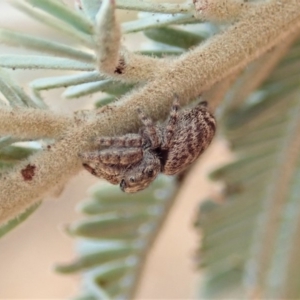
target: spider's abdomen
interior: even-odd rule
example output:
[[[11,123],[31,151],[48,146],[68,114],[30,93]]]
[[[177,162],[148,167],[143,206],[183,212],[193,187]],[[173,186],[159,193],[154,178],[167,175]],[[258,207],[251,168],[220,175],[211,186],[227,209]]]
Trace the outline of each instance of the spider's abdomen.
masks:
[[[199,156],[210,144],[214,136],[216,129],[216,123],[212,114],[207,110],[206,106],[199,104],[196,107],[182,111],[177,122],[174,133],[169,145],[168,149],[165,153],[164,162],[162,168],[162,173],[169,175],[173,175],[178,173],[185,169],[190,164],[199,157]]]

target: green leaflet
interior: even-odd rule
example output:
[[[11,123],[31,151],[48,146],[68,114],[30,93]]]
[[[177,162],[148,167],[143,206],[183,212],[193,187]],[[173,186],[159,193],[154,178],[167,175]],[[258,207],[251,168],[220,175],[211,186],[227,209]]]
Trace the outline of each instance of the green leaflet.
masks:
[[[104,100],[100,100],[96,107],[110,103],[114,99],[110,95],[118,96],[130,90],[133,86],[110,80],[98,73],[95,58],[93,53],[95,45],[94,38],[94,18],[101,4],[101,0],[81,1],[82,14],[75,12],[59,1],[55,0],[45,0],[41,1],[29,0],[23,1],[15,0],[11,3],[18,9],[27,14],[32,18],[54,30],[59,34],[59,42],[38,37],[29,34],[16,32],[8,29],[2,29],[0,33],[0,40],[14,46],[22,46],[38,52],[43,55],[0,55],[0,66],[12,69],[48,69],[66,71],[78,71],[86,73],[81,73],[33,80],[30,84],[33,100],[39,103],[42,99],[39,91],[49,89],[63,87],[71,87],[62,94],[67,98],[75,98],[94,94],[100,91],[108,93],[108,98],[104,96]],[[167,4],[155,5],[148,1],[139,2],[128,0],[116,1],[116,8],[143,11],[147,15],[141,15],[139,19],[121,24],[123,32],[135,32],[150,29],[149,36],[155,40],[163,40],[170,45],[174,44],[185,49],[197,44],[205,38],[207,30],[201,30],[201,35],[197,35],[188,31],[166,27],[165,25],[195,23],[201,22],[194,19],[192,12],[193,4]],[[161,49],[160,45],[156,44],[154,48],[138,51],[143,54],[164,57],[170,55],[177,55],[183,53],[170,48]],[[69,39],[74,39],[70,47]],[[156,15],[149,14],[156,11]],[[173,37],[170,41],[169,36]]]
[[[62,273],[71,273],[98,266],[110,261],[124,258],[128,256],[137,250],[138,250],[138,247],[131,243],[119,243],[115,245],[111,245],[110,247],[105,247],[105,243],[103,243],[103,248],[99,247],[97,251],[81,255],[77,260],[69,264],[65,265],[60,265],[56,267],[56,271]],[[100,247],[100,245],[102,244],[98,243]]]
[[[0,39],[4,42],[13,46],[24,47],[31,51],[37,51],[43,54],[48,53],[48,56],[42,55],[21,55],[13,54],[0,56],[0,66],[12,69],[48,69],[64,71],[77,71],[81,73],[48,78],[39,78],[29,83],[32,90],[32,98],[39,106],[42,99],[40,91],[55,88],[70,87],[62,93],[67,98],[76,98],[87,95],[92,95],[101,91],[109,94],[95,104],[96,107],[103,106],[116,98],[109,95],[118,96],[130,90],[134,86],[108,79],[98,72],[94,53],[95,49],[94,34],[94,18],[101,4],[101,0],[85,1],[80,2],[82,14],[76,12],[58,0],[45,0],[41,1],[33,0],[22,1],[18,0],[12,0],[12,5],[44,25],[57,31],[57,41],[40,38],[27,34],[4,29],[0,30]],[[149,37],[171,45],[177,40],[177,46],[187,49],[203,40],[202,36],[190,32],[172,28],[166,28],[166,25],[194,23],[200,23],[193,16],[192,12],[193,4],[157,4],[149,2],[134,3],[126,0],[116,1],[116,8],[138,10],[148,12],[143,15],[139,19],[121,24],[123,32],[134,32],[141,31],[147,28],[155,31],[149,31]],[[164,57],[168,55],[177,55],[182,53],[171,48],[161,49],[156,44],[155,48],[138,51],[145,55],[151,55]],[[173,36],[172,41],[163,38]],[[149,12],[158,12],[154,17]],[[68,43],[71,37],[75,42]]]
[[[14,146],[10,146],[2,149],[0,149],[0,160],[12,162],[16,162],[23,159],[27,158],[30,155],[37,152],[38,150],[31,148],[27,148]]]
[[[75,87],[69,87],[62,95],[66,98],[76,98],[92,94],[98,92],[103,92],[108,93],[114,95],[121,95],[132,89],[134,85],[132,84],[126,84],[108,79],[106,80],[86,83],[74,86]]]
[[[84,32],[82,33],[91,34],[93,31],[92,24],[85,18],[84,18],[79,14],[72,10],[71,10],[66,6],[62,4],[62,2],[55,0],[26,0],[26,2],[30,3],[33,7],[38,8],[51,15],[57,18],[61,21],[66,23],[70,26],[75,28],[75,29]]]
[[[163,48],[165,49],[147,50],[138,51],[138,53],[145,55],[152,56],[160,58],[167,56],[177,56],[183,53],[183,51],[179,50],[169,49]]]
[[[31,214],[35,212],[36,209],[40,206],[41,202],[40,203],[32,205],[30,208],[20,215],[15,219],[11,220],[4,225],[0,227],[0,238],[1,238],[6,234],[19,225],[28,218]],[[0,171],[2,167],[1,166],[1,161],[0,164]]]
[[[88,83],[103,80],[104,78],[97,71],[93,71],[91,72],[87,72],[79,74],[75,74],[63,76],[60,76],[44,78],[37,79],[31,82],[30,85],[34,90],[45,90],[58,88],[78,85],[84,83]]]
[[[116,7],[120,9],[149,12],[170,14],[179,13],[190,12],[193,8],[192,4],[188,3],[179,5],[180,4],[166,3],[162,3],[158,5],[149,1],[122,0],[116,0]],[[102,0],[81,0],[82,8],[86,14],[88,16],[92,19],[96,18],[95,17],[95,13],[99,8],[101,4]]]
[[[111,103],[116,100],[118,99],[114,96],[106,96],[108,97],[103,97],[98,100],[96,100],[95,105],[96,108],[99,108]]]
[[[80,204],[78,209],[87,214],[93,214],[86,220],[82,220],[69,225],[68,230],[72,235],[83,237],[79,244],[79,258],[69,264],[59,265],[55,268],[58,272],[65,273],[83,271],[84,280],[86,288],[84,293],[97,299],[103,293],[112,298],[121,296],[130,299],[135,288],[135,282],[143,263],[143,259],[172,204],[174,199],[175,179],[164,176],[160,176],[147,190],[129,196],[121,192],[119,188],[108,184],[103,184],[94,187],[90,193],[90,199]],[[98,210],[93,211],[92,208],[99,206]]]
[[[123,33],[131,33],[146,30],[152,28],[163,27],[168,25],[183,24],[195,23],[199,23],[201,21],[195,19],[191,13],[189,14],[184,14],[162,15],[164,14],[154,16],[151,14],[147,17],[142,18],[138,20],[130,21],[122,23],[122,29]]]
[[[283,73],[295,70],[292,66],[299,62],[299,56],[295,55],[295,49],[299,46],[296,44],[273,72],[271,76],[261,88],[259,97],[252,93],[244,103],[237,98],[231,98],[229,102],[233,110],[228,106],[222,120],[225,125],[224,131],[237,157],[236,161],[215,170],[211,175],[212,179],[224,181],[227,187],[224,193],[224,204],[217,206],[208,201],[201,207],[198,224],[202,231],[203,241],[200,252],[201,266],[205,267],[205,279],[200,288],[200,299],[245,298],[247,294],[257,291],[262,299],[296,299],[300,297],[300,289],[293,278],[299,276],[299,255],[296,249],[300,243],[299,227],[300,217],[299,189],[300,171],[300,142],[298,136],[300,126],[299,77],[291,76],[292,80],[283,80],[289,73]]]
[[[187,13],[191,11],[193,7],[190,3],[186,4],[184,4],[184,3],[180,5],[171,3],[163,3],[159,5],[156,5],[156,4],[149,1],[137,1],[139,2],[132,0],[117,0],[116,3],[117,8],[124,9],[142,11],[146,12],[163,13],[168,14],[183,13]]]
[[[94,64],[85,63],[65,58],[60,58],[42,56],[28,55],[0,55],[0,66],[2,67],[14,69],[45,69],[62,70],[85,71],[94,71]]]
[[[44,102],[37,102],[35,101],[24,92],[23,88],[18,85],[15,81],[11,79],[7,72],[0,68],[0,90],[2,94],[6,97],[6,99],[12,107],[20,106],[39,107],[45,107]]]
[[[145,30],[144,33],[147,37],[154,40],[155,41],[173,46],[180,47],[180,48],[189,49],[189,48],[197,45],[204,40],[204,37],[194,33],[182,30],[166,27],[162,27],[164,28],[156,28]]]
[[[65,57],[73,59],[76,59],[80,61],[92,63],[95,61],[95,57],[90,53],[74,48],[74,46],[70,46],[39,37],[37,37],[9,30],[1,29],[0,32],[0,41],[5,43],[11,45],[19,47],[21,46],[29,49],[51,54],[57,56]]]
[[[93,46],[94,44],[91,36],[83,32],[78,30],[72,26],[62,20],[57,19],[56,17],[46,13],[42,10],[36,9],[31,5],[23,0],[11,0],[11,4],[18,9],[29,16],[33,19],[50,28],[53,29],[60,35],[62,34],[65,38],[70,38],[87,46]]]
[[[81,5],[82,9],[88,18],[94,21],[97,13],[100,7],[101,3],[102,0],[82,0],[81,3]]]
[[[14,89],[7,84],[7,81],[0,77],[0,88],[1,92],[9,102],[10,102],[11,106],[19,106],[23,105],[23,103],[19,96]]]

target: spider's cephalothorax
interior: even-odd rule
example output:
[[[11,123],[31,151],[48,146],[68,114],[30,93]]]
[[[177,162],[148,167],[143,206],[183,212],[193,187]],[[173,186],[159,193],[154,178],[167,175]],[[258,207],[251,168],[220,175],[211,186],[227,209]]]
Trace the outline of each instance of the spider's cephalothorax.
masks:
[[[138,115],[144,126],[140,130],[138,134],[129,134],[118,137],[104,137],[97,140],[101,147],[107,147],[98,151],[82,153],[80,156],[84,162],[83,165],[90,173],[98,177],[103,178],[114,184],[120,184],[121,189],[125,192],[132,193],[146,188],[156,177],[161,172],[168,175],[173,175],[182,171],[197,158],[209,145],[215,133],[216,127],[216,123],[214,118],[207,108],[206,102],[202,102],[194,107],[179,111],[179,102],[177,96],[172,106],[169,119],[165,124],[156,124],[140,110],[138,110]]]

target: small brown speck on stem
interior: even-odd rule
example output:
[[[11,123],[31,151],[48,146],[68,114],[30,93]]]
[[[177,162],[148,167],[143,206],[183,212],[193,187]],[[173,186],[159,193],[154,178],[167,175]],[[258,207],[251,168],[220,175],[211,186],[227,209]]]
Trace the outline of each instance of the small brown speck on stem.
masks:
[[[119,74],[123,74],[123,72],[125,68],[125,62],[123,58],[120,58],[119,63],[114,72],[114,73]]]
[[[36,166],[34,165],[28,164],[25,168],[21,170],[21,174],[22,174],[24,180],[27,181],[31,181],[33,178],[35,174],[35,172]]]

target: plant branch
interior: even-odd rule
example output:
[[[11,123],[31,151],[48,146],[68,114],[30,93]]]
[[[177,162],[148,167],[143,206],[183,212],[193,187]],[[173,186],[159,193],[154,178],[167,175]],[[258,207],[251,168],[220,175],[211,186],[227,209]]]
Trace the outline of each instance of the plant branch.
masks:
[[[130,52],[123,48],[120,54],[120,58],[118,66],[115,67],[115,72],[110,75],[116,79],[120,80],[124,82],[133,83],[145,82],[153,79],[164,70],[170,66],[173,58],[156,58],[148,56]]]
[[[262,5],[260,4],[255,4],[252,2],[248,2],[241,0],[222,0],[224,1],[216,0],[194,0],[195,12],[196,10],[195,16],[200,19],[214,21],[226,21],[230,20],[235,19],[241,15],[242,13],[246,13],[251,9],[255,7],[255,5]]]
[[[119,53],[121,42],[121,32],[119,23],[116,21],[115,12],[115,0],[104,0],[101,5],[100,9],[96,16],[96,45],[97,64],[100,71],[106,73],[110,74],[115,72],[115,69],[119,62]]]
[[[236,23],[223,33],[215,36],[213,38],[177,59],[154,80],[140,90],[126,97],[129,106],[143,98],[142,108],[147,114],[159,118],[163,118],[171,104],[173,97],[175,91],[178,94],[183,104],[187,103],[189,99],[194,98],[204,91],[208,90],[212,85],[229,75],[240,70],[252,61],[288,37],[295,32],[299,31],[300,23],[300,4],[297,0],[292,2],[286,1],[279,3],[274,2],[258,7],[255,14],[252,12],[239,22]]]
[[[2,174],[0,185],[0,222],[4,222],[16,216],[38,201],[44,195],[53,189],[54,187],[63,182],[81,169],[81,162],[78,157],[78,153],[89,148],[91,138],[96,135],[112,135],[116,133],[123,133],[130,128],[130,124],[125,125],[132,119],[133,112],[130,116],[124,107],[117,107],[113,114],[106,106],[102,111],[101,118],[96,116],[93,120],[89,120],[68,131],[64,138],[45,150],[32,156],[27,160],[21,163],[11,172]],[[115,114],[126,121],[113,123],[110,121],[115,118]],[[11,120],[17,118],[13,114]]]
[[[32,139],[49,138],[57,138],[62,137],[63,133],[70,127],[74,126],[74,119],[75,118],[57,114],[47,110],[36,109],[30,108],[16,108],[12,109],[8,107],[0,107],[0,135],[4,136],[9,135],[16,137]]]
[[[55,186],[63,182],[82,168],[77,153],[91,148],[90,139],[96,136],[104,136],[119,135],[137,130],[140,125],[136,111],[138,107],[155,120],[167,117],[175,92],[179,97],[181,104],[186,104],[202,92],[210,88],[213,84],[245,66],[251,61],[258,57],[286,38],[292,33],[299,30],[300,24],[300,1],[291,1],[271,2],[261,6],[221,34],[215,36],[209,41],[189,52],[173,62],[152,81],[140,89],[135,90],[120,101],[105,107],[99,111],[95,118],[90,119],[67,132],[66,136],[49,149],[35,155],[15,168],[13,172],[3,175],[0,182],[0,222],[4,222],[16,216],[29,207]],[[18,116],[12,116],[11,122]]]
[[[154,77],[161,69],[165,68],[169,60],[163,59],[159,59],[143,55],[132,53],[121,47],[121,33],[120,26],[117,21],[115,15],[115,4],[114,0],[105,0],[102,4],[100,9],[96,17],[97,29],[96,34],[97,46],[95,50],[97,58],[97,65],[100,72],[117,79],[128,82],[137,82],[146,81]]]

